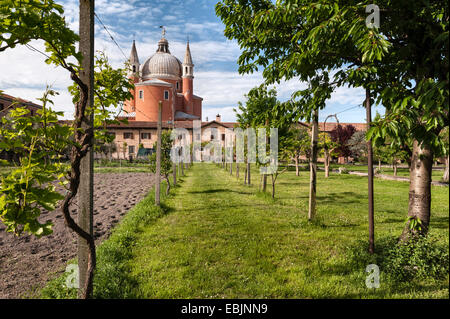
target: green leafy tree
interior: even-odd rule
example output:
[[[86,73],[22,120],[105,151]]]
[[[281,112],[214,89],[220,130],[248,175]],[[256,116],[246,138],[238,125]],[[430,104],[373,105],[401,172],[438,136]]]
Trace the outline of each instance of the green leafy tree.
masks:
[[[269,134],[270,126],[270,120],[274,114],[272,113],[278,103],[276,89],[269,89],[266,85],[261,85],[250,90],[245,96],[247,100],[244,105],[242,102],[238,102],[238,109],[234,109],[240,127],[244,129],[249,128],[257,129],[258,128],[266,128],[266,133]],[[263,173],[262,180],[262,189],[265,193],[267,182],[267,175]],[[248,175],[250,171],[248,162],[247,168]],[[261,166],[262,163],[257,162],[257,166]],[[250,176],[248,179],[250,185]]]
[[[351,156],[358,160],[359,161],[366,159],[367,159],[367,150],[366,131],[356,131],[350,138],[347,142],[348,149],[350,150],[351,154]]]
[[[173,144],[171,137],[171,131],[163,131],[161,137],[161,174],[167,182],[166,195],[168,195],[170,191],[171,186],[169,178],[169,175],[172,171],[173,164],[171,158],[171,151]],[[150,169],[152,173],[156,173],[156,152],[149,156],[150,162]],[[156,142],[154,146],[156,149]]]
[[[287,156],[287,160],[290,162],[293,158],[294,159],[296,170],[296,176],[299,176],[299,165],[300,157],[303,155],[309,158],[310,146],[310,137],[308,132],[308,128],[301,126],[292,126],[289,131],[289,140],[286,144],[284,151]]]
[[[88,298],[92,293],[94,269],[96,264],[95,243],[94,238],[77,224],[70,214],[69,206],[77,195],[80,183],[80,162],[91,149],[94,136],[101,139],[102,131],[97,124],[109,118],[106,112],[98,108],[96,103],[88,108],[88,87],[80,77],[82,55],[75,47],[80,37],[67,26],[62,6],[50,0],[38,0],[16,1],[0,1],[0,52],[14,48],[17,44],[27,45],[33,39],[44,40],[45,47],[46,63],[55,65],[67,70],[75,85],[69,90],[73,93],[75,106],[74,119],[70,126],[57,123],[56,118],[61,114],[46,107],[52,102],[49,97],[57,93],[49,89],[42,98],[44,106],[40,116],[27,116],[27,111],[22,108],[11,112],[8,118],[2,118],[3,124],[1,128],[2,148],[19,152],[19,166],[2,180],[0,192],[0,219],[7,226],[7,230],[19,234],[25,231],[38,236],[50,233],[50,223],[40,224],[38,220],[40,208],[53,209],[61,197],[51,185],[50,181],[58,180],[66,185],[66,191],[60,206],[67,226],[88,243],[89,250],[88,271],[86,285],[83,289],[83,297]],[[121,92],[123,90],[110,89],[110,83],[105,82],[101,83],[97,82],[96,95],[103,96],[102,103],[108,104],[106,97],[115,90]],[[70,167],[59,166],[58,162],[61,158],[62,147],[66,153],[68,144],[70,149]],[[92,113],[97,116],[94,125],[97,129],[83,129],[82,125]],[[14,197],[19,199],[18,203],[10,200]],[[42,158],[51,159],[42,164]],[[129,95],[117,93],[127,99]],[[116,96],[115,102],[122,101]]]
[[[256,130],[259,128],[266,128],[266,152],[268,152],[270,147],[270,128],[277,128],[278,134],[278,155],[277,162],[290,160],[292,154],[291,143],[294,138],[295,131],[291,130],[291,117],[287,117],[286,114],[290,106],[286,103],[282,103],[277,100],[277,94],[275,89],[268,89],[266,85],[261,85],[250,90],[246,96],[247,100],[244,106],[240,101],[238,104],[239,112],[236,116],[241,126],[246,128],[250,127]],[[287,166],[284,170],[279,170],[278,166],[271,175],[272,189],[272,198],[275,198],[275,187],[278,176],[287,170]],[[262,191],[265,192],[267,185],[267,174],[262,174]],[[257,162],[257,166],[262,167],[271,165],[271,162],[261,163],[258,155]]]
[[[329,176],[329,170],[330,166],[331,158],[336,156],[338,155],[336,151],[338,144],[334,142],[329,134],[325,132],[320,132],[318,138],[318,146],[320,154],[324,156],[324,161],[325,177],[328,178]]]
[[[408,215],[419,218],[423,221],[422,234],[427,232],[430,216],[431,186],[431,166],[433,155],[445,147],[439,133],[448,123],[448,2],[424,0],[419,1],[393,0],[375,1],[382,10],[383,18],[379,28],[369,28],[366,24],[367,14],[364,9],[374,1],[329,1],[283,0],[274,3],[268,0],[223,0],[216,5],[216,12],[225,24],[225,36],[239,42],[242,52],[238,60],[240,73],[254,72],[262,65],[264,78],[269,83],[298,76],[302,80],[307,81],[321,70],[334,71],[332,84],[364,88],[372,100],[386,107],[385,115],[369,128],[367,138],[377,142],[389,136],[393,145],[403,145],[407,139],[412,139],[410,202]],[[406,226],[404,235],[410,231]],[[302,106],[305,111],[309,108]]]

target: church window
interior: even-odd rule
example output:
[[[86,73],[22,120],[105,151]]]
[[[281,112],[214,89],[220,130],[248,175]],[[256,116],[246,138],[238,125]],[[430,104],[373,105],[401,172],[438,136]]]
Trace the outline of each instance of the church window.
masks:
[[[185,67],[185,74],[189,73],[188,72],[188,67]]]
[[[143,90],[139,90],[139,98],[142,99],[144,98],[144,94]]]
[[[136,66],[134,64],[133,66],[132,70],[133,68],[133,73],[137,72],[136,71]]]
[[[179,90],[179,82],[176,82],[176,89]]]
[[[135,146],[129,146],[129,154],[134,154],[135,152]]]
[[[222,141],[225,141],[225,134],[222,134],[221,138],[222,136]]]
[[[164,99],[167,100],[169,99],[169,91],[165,90],[167,91],[164,91]]]

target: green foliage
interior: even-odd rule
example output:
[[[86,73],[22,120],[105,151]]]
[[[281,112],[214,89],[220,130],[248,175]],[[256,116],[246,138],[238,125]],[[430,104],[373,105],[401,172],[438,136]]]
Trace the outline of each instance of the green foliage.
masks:
[[[173,146],[171,135],[171,131],[163,131],[161,137],[161,173],[168,181],[168,176],[172,169],[173,163],[171,159],[171,150]],[[149,156],[150,162],[150,170],[152,173],[156,173],[156,152]],[[158,143],[154,143],[154,148],[156,149]]]
[[[41,208],[48,210],[54,210],[58,202],[63,196],[56,192],[54,182],[58,181],[61,185],[65,184],[64,180],[66,168],[61,162],[68,139],[72,132],[69,127],[59,124],[57,116],[62,114],[51,109],[46,106],[52,103],[49,97],[57,94],[52,90],[48,89],[41,100],[43,104],[43,108],[37,111],[35,116],[30,116],[28,109],[20,107],[12,109],[6,116],[1,119],[2,124],[0,128],[0,145],[3,150],[16,152],[20,160],[19,165],[12,170],[5,176],[0,177],[0,221],[6,225],[6,231],[20,235],[23,231],[40,237],[51,233],[52,222],[40,223],[38,219]]]
[[[127,68],[121,68],[115,69],[109,64],[109,60],[105,53],[101,51],[97,51],[95,58],[94,77],[94,108],[86,112],[87,116],[92,110],[94,113],[94,127],[95,141],[98,146],[104,145],[108,145],[113,142],[115,136],[108,134],[107,126],[113,124],[127,123],[127,120],[117,120],[116,118],[122,110],[123,104],[126,100],[130,100],[132,97],[131,90],[135,87],[131,80],[127,78]],[[74,83],[68,89],[72,96],[73,104],[79,100],[80,95],[79,86]]]
[[[255,128],[260,127],[264,127],[271,117],[275,108],[279,103],[277,99],[277,94],[275,88],[269,89],[266,85],[261,85],[250,90],[245,96],[247,100],[244,105],[242,102],[238,101],[238,109],[234,109],[238,122],[241,128],[245,128],[250,127]]]
[[[308,128],[301,126],[297,127],[291,127],[288,132],[287,139],[284,144],[283,153],[285,160],[289,160],[293,158],[298,158],[302,155],[304,155],[309,159],[311,147],[310,145],[311,143]]]
[[[282,0],[274,2],[267,0],[222,0],[216,6],[216,13],[225,25],[224,35],[239,42],[242,51],[238,61],[240,73],[252,73],[262,66],[264,79],[269,84],[296,77],[310,85],[308,89],[294,92],[291,110],[300,117],[310,118],[314,109],[320,109],[334,87],[346,85],[370,89],[372,97],[371,102],[381,104],[386,108],[385,115],[376,120],[368,133],[368,138],[382,144],[388,136],[393,147],[401,147],[411,139],[428,144],[435,153],[443,153],[445,145],[438,133],[449,124],[449,111],[448,14],[449,10],[448,1],[434,1],[382,0],[374,2],[381,8],[382,21],[379,28],[368,28],[365,23],[367,16],[364,8],[373,2],[329,0],[312,1],[306,0]],[[407,18],[398,20],[400,14]],[[328,81],[329,74],[333,74],[333,78]],[[295,101],[299,96],[301,101]]]
[[[413,286],[424,280],[441,280],[448,278],[449,270],[449,250],[448,241],[439,241],[433,235],[412,237],[407,241],[400,241],[395,237],[385,237],[377,239],[376,252],[372,255],[367,252],[367,242],[363,241],[358,241],[346,249],[346,258],[348,261],[348,267],[364,269],[369,264],[375,264],[379,266],[381,273],[381,283],[391,285],[395,287],[401,283]]]
[[[347,145],[349,148],[351,152],[353,157],[358,158],[363,158],[367,157],[367,142],[365,137],[367,132],[363,131],[356,131],[350,138],[347,143]]]
[[[390,276],[397,281],[412,281],[431,278],[434,279],[442,279],[448,277],[449,271],[449,247],[438,243],[435,238],[428,236],[417,236],[409,238],[407,242],[399,242],[393,245],[387,251],[385,261],[384,268],[388,270]]]
[[[65,20],[63,7],[52,0],[1,0],[0,5],[0,52],[9,48],[13,48],[17,45],[23,45],[34,39],[41,39],[45,41],[46,50],[49,55],[46,62],[59,64],[69,57],[74,57],[78,63],[81,61],[81,54],[76,47],[76,43],[79,39],[78,35],[73,32],[68,26]],[[77,64],[67,63],[67,64],[77,69]]]

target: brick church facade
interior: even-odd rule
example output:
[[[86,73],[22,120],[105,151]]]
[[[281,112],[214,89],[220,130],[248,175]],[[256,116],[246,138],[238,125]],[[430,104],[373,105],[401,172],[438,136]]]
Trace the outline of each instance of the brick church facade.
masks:
[[[129,77],[134,83],[135,87],[132,92],[133,98],[125,102],[123,111],[118,118],[127,118],[129,124],[116,124],[108,126],[108,130],[115,138],[116,152],[112,153],[113,158],[129,159],[137,157],[141,148],[152,149],[157,139],[158,102],[162,102],[162,129],[185,128],[190,135],[186,137],[189,142],[193,142],[193,120],[202,120],[202,106],[203,98],[194,94],[194,66],[188,41],[183,62],[170,53],[168,40],[166,39],[163,30],[163,36],[158,42],[156,52],[141,65],[135,42],[133,40],[129,62]],[[225,138],[225,130],[237,127],[238,123],[221,121],[221,117],[218,113],[214,121],[201,122],[201,136],[195,138],[204,142],[210,142],[213,138],[221,140],[223,145]],[[336,126],[328,122],[326,127],[319,126],[320,131],[328,132]],[[359,130],[365,129],[365,124],[352,124]],[[212,128],[217,130],[214,137]]]

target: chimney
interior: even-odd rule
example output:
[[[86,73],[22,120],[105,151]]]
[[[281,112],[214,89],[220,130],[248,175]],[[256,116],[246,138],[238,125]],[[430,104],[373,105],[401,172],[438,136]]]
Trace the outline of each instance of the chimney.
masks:
[[[221,122],[221,116],[222,115],[218,114],[216,116],[216,122]]]

